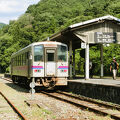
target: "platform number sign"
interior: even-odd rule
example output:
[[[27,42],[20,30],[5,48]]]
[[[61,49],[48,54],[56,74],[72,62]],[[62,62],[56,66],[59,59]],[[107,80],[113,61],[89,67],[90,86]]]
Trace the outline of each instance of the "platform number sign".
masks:
[[[84,49],[86,48],[86,43],[82,42],[81,43],[81,48]]]
[[[96,43],[116,43],[117,39],[116,41],[116,33],[115,32],[111,33],[113,32],[95,32],[94,34],[94,38]]]

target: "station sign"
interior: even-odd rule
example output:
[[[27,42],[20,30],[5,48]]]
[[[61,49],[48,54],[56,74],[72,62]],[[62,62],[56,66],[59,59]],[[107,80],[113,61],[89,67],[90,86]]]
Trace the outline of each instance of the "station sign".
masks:
[[[116,33],[114,32],[95,32],[94,35],[94,39],[96,43],[116,43],[117,39],[116,41]]]

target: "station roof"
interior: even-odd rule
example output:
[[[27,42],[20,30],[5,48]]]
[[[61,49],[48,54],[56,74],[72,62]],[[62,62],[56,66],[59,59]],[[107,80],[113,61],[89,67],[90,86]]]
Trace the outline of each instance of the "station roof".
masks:
[[[83,25],[89,24],[100,21],[105,20],[110,20],[115,21],[119,23],[120,23],[120,19],[117,18],[110,15],[106,15],[108,16],[105,16],[97,18],[83,22],[82,22],[68,26],[71,28],[75,28]]]
[[[74,40],[73,44],[73,48],[80,48],[80,42],[81,44],[80,38],[77,37],[73,32],[77,30],[85,27],[88,26],[104,22],[105,21],[111,21],[118,25],[120,25],[120,19],[117,18],[110,15],[105,16],[101,17],[86,21],[74,24],[69,26],[63,30],[57,33],[56,33],[49,37],[49,40],[62,42],[68,44],[69,44],[69,42],[70,38],[73,42]]]

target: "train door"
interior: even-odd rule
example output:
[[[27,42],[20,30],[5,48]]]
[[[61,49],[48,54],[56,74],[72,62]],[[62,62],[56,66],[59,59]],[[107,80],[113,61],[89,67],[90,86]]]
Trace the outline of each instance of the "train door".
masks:
[[[56,56],[55,58],[56,54],[56,49],[54,49],[46,48],[45,51],[45,76],[52,77],[52,76],[56,76]]]

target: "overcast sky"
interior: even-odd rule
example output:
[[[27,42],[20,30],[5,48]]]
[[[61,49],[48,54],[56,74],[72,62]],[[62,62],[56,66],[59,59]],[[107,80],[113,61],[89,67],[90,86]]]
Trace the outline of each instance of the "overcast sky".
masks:
[[[24,14],[28,7],[30,5],[38,3],[40,0],[0,0],[0,23],[3,22],[1,23],[9,24],[9,20],[15,20],[20,16],[23,14]]]

